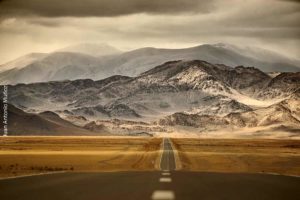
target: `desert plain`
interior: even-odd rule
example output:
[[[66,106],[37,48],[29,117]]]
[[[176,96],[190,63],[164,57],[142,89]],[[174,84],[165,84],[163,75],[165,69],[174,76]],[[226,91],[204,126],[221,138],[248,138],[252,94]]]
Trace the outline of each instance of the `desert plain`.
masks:
[[[17,137],[0,137],[0,177],[3,178],[44,173],[63,172],[101,172],[124,171],[155,171],[160,170],[160,161],[163,150],[162,143],[164,138],[154,137],[89,137],[85,136],[79,137],[58,137],[38,136]],[[172,146],[175,153],[176,169],[184,171],[246,173],[273,173],[287,175],[300,175],[300,140],[251,139],[210,139],[188,138],[171,138]]]
[[[0,177],[6,177],[49,172],[55,172],[76,171],[81,172],[86,171],[90,172],[101,171],[125,171],[154,170],[157,168],[156,164],[159,157],[160,143],[160,138],[139,138],[125,137],[121,138],[105,137],[1,137],[0,142]]]

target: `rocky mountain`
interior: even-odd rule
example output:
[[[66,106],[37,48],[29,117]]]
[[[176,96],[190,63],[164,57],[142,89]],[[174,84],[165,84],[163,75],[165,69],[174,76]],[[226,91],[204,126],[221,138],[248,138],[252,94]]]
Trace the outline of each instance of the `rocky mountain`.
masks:
[[[216,95],[218,96],[209,96],[203,99],[205,101],[209,102],[209,104],[204,104],[204,103],[200,106],[192,109],[192,110],[187,111],[184,113],[191,114],[210,115],[215,115],[222,116],[226,115],[230,113],[238,113],[243,112],[250,111],[254,110],[249,106],[244,104],[237,101],[221,95]]]
[[[300,71],[300,62],[285,57],[269,51],[253,48],[241,48],[233,45],[217,44],[211,45],[207,44],[185,49],[170,49],[144,48],[122,53],[114,48],[107,45],[83,44],[68,47],[49,54],[36,60],[33,60],[27,64],[22,58],[17,61],[12,62],[21,64],[12,65],[16,67],[5,67],[12,64],[4,64],[0,69],[0,84],[8,84],[27,83],[62,80],[89,79],[97,80],[109,77],[115,75],[129,76],[134,77],[161,64],[171,60],[204,60],[213,64],[222,64],[230,66],[238,66],[242,65],[247,67],[254,66],[265,72],[275,71],[284,72],[295,72]],[[255,53],[256,51],[262,53]]]
[[[88,123],[84,126],[84,128],[97,133],[100,132],[100,133],[104,131],[108,132],[112,134],[122,135],[141,136],[153,136],[153,132],[167,132],[164,128],[151,124],[139,121],[133,121],[116,119],[112,119],[110,120],[99,120]]]
[[[8,105],[8,117],[9,121],[8,126],[8,135],[96,135],[95,133],[75,125],[61,118],[55,113],[48,111],[36,114],[31,113],[27,113],[19,109],[12,105]],[[0,127],[0,132],[3,133],[3,126]],[[3,116],[3,109],[1,109],[0,112],[1,116]],[[0,103],[1,108],[3,108],[3,103]]]
[[[237,126],[245,126],[249,127],[262,126],[267,126],[277,124],[291,125],[291,126],[295,125],[300,127],[300,94],[298,89],[291,97],[287,99],[276,104],[274,104],[265,108],[257,109],[258,110],[242,113],[232,113],[226,116],[226,120],[231,124]]]
[[[188,128],[187,133],[208,131],[213,132],[221,130],[230,130],[257,128],[267,128],[271,131],[289,131],[296,135],[300,125],[300,72],[286,72],[271,76],[254,67],[230,67],[223,64],[214,64],[200,60],[183,61],[179,60],[177,61],[170,61],[146,71],[135,77],[117,75],[100,80],[83,79],[11,85],[8,86],[8,94],[10,106],[9,113],[11,123],[10,126],[11,134],[42,134],[46,135],[75,134],[88,134],[149,135],[176,132],[178,127]]]
[[[263,72],[255,68],[244,67],[240,66],[234,68],[218,64],[212,64],[205,61],[195,60],[191,61],[172,61],[156,67],[136,77],[118,76],[114,76],[98,81],[87,79],[26,84],[18,84],[13,86],[9,86],[9,102],[18,107],[30,112],[52,111],[63,115],[84,116],[87,120],[108,119],[113,118],[139,120],[140,121],[149,121],[158,119],[176,112],[185,112],[188,114],[211,114],[221,116],[234,112],[242,112],[251,111],[260,107],[265,107],[280,101],[275,94],[271,94],[270,86],[276,94],[280,91],[280,98],[287,98],[300,87],[299,81],[300,73],[286,73],[290,77],[294,77],[297,81],[287,81],[286,79],[278,77],[272,78]]]
[[[266,85],[266,89],[264,91],[257,94],[258,98],[279,98],[283,96],[285,96],[286,93],[292,93],[298,89],[300,84],[300,73],[290,73],[284,72],[286,73],[281,73],[277,76],[276,76]]]
[[[281,128],[294,127],[291,129],[295,130],[298,129],[299,134],[300,132],[300,90],[298,89],[287,99],[280,102],[267,107],[249,111],[243,112],[234,112],[226,115],[222,117],[213,114],[209,115],[204,115],[201,113],[197,114],[175,113],[169,116],[163,118],[157,121],[157,124],[164,126],[188,126],[197,128],[201,128],[205,130],[209,129],[213,130],[224,129],[230,129],[242,128],[249,127],[247,128],[260,127],[276,127],[280,126]]]
[[[228,122],[225,120],[223,118],[211,115],[203,115],[193,114],[179,113],[175,113],[171,115],[163,118],[161,119],[157,122],[159,125],[166,126],[179,126],[200,127],[217,126],[221,126],[228,125]]]
[[[136,113],[136,111],[132,109],[128,106],[124,104],[110,104],[112,105],[108,105],[102,106],[101,105],[90,107],[82,107],[71,110],[71,113],[75,115],[83,116],[87,116],[91,119],[98,119],[119,118],[131,119],[135,119],[140,117],[140,115]]]

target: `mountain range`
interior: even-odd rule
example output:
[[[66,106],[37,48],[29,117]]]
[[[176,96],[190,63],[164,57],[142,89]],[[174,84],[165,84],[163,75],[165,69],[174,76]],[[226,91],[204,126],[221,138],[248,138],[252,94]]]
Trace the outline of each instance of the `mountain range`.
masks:
[[[300,129],[300,81],[299,62],[269,51],[257,48],[241,47],[225,44],[204,45],[183,49],[167,49],[145,48],[127,52],[122,52],[108,45],[102,44],[80,44],[67,47],[48,54],[36,53],[29,54],[16,60],[0,66],[0,78],[1,84],[8,84],[8,97],[9,135],[101,135],[106,134],[153,136],[151,135],[171,134],[188,136],[192,134],[211,136],[225,131],[227,136],[238,131],[248,131],[248,135],[271,136],[280,131],[280,137],[299,137]]]
[[[241,112],[232,112],[224,116],[212,115],[205,114],[201,113],[196,114],[180,113],[175,113],[171,115],[159,120],[157,124],[163,125],[174,126],[179,125],[197,127],[205,128],[212,127],[215,129],[217,128],[221,128],[225,129],[237,127],[249,127],[270,126],[274,125],[282,127],[284,126],[289,127],[295,127],[299,128],[300,122],[300,90],[297,90],[288,98],[280,102],[263,108],[252,110],[245,111]],[[298,133],[300,133],[300,129],[298,129]]]
[[[300,129],[299,97],[300,79],[300,72],[285,72],[273,77],[253,67],[230,67],[223,64],[214,64],[201,60],[179,61],[170,61],[146,71],[135,77],[117,75],[104,79],[96,81],[89,79],[44,82],[40,83],[9,85],[9,102],[15,106],[27,112],[36,113],[50,112],[55,113],[64,120],[69,121],[89,131],[99,133],[108,132],[115,133],[124,131],[135,134],[151,132],[164,132],[170,127],[185,126],[194,128],[198,131],[208,130],[213,131],[227,128],[266,127],[280,126],[289,130]],[[122,121],[116,124],[115,119]]]
[[[115,48],[105,44],[83,44],[85,43],[63,48],[48,54],[32,53],[0,66],[0,84],[7,84],[28,83],[65,80],[87,79],[98,80],[116,75],[129,76],[134,77],[163,63],[174,60],[204,60],[213,64],[222,64],[230,66],[238,66],[255,67],[265,72],[296,72],[300,71],[300,62],[267,50],[251,47],[242,47],[226,44],[206,44],[184,49],[163,49],[147,47],[126,52],[122,52]]]

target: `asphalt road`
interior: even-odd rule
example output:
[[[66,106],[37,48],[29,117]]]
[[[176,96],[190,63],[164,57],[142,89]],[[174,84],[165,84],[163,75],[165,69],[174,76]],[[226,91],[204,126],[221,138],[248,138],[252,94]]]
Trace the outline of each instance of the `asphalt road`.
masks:
[[[169,138],[164,138],[163,141],[163,151],[161,159],[160,166],[161,170],[175,170],[176,168],[174,153],[172,147],[171,142]]]
[[[280,199],[284,200],[300,198],[300,178],[283,176],[256,174],[234,174],[183,172],[176,171],[170,172],[170,175],[162,175],[168,172],[123,172],[101,173],[64,173],[4,180],[0,180],[0,199],[5,200],[105,200],[131,200],[164,199],[175,199],[190,200],[194,199],[199,200],[210,199],[247,200],[266,199],[275,200]],[[165,182],[161,181],[161,177],[167,177],[171,179],[171,182]]]
[[[162,171],[130,172],[89,173],[69,173],[51,174],[10,179],[0,180],[0,199],[7,200],[116,200],[157,200],[159,199],[170,200],[174,199],[179,200],[212,200],[216,199],[229,200],[262,200],[278,200],[299,199],[300,195],[300,178],[276,175],[258,174],[243,174],[192,172],[174,171],[175,167],[174,155],[169,140],[165,138],[164,143],[164,151],[161,160],[161,167]]]

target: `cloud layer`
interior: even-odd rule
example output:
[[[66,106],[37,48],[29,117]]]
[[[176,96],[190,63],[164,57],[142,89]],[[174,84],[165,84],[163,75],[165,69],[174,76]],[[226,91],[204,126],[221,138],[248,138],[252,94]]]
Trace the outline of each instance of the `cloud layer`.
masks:
[[[3,10],[3,15],[34,15],[50,17],[63,17],[67,16],[78,17],[89,17],[96,16],[100,17],[111,16],[116,16],[134,14],[140,13],[161,14],[195,13],[200,12],[210,12],[214,7],[214,1],[186,0],[73,0],[69,1],[55,0],[2,0],[0,4]]]
[[[149,46],[169,48],[178,48],[192,46],[207,43],[216,43],[223,42],[241,45],[253,45],[273,50],[300,59],[300,6],[299,1],[287,0],[214,0],[210,1],[190,0],[76,0],[69,1],[53,0],[0,0],[0,64],[24,54],[35,51],[42,52],[48,52],[71,44],[85,42],[105,42],[125,50]]]

